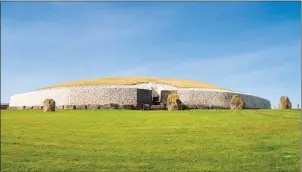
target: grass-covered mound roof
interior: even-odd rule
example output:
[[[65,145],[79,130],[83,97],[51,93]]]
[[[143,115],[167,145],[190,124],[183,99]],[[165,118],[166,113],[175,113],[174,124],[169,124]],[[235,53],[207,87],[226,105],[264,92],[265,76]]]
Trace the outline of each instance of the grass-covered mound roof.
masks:
[[[169,78],[148,77],[110,77],[106,78],[95,78],[82,80],[78,80],[67,82],[57,84],[49,86],[43,88],[41,89],[53,88],[62,87],[83,86],[87,86],[106,85],[133,85],[152,82],[154,83],[167,84],[180,88],[206,88],[213,89],[230,90],[225,88],[208,83],[197,81],[183,79]]]

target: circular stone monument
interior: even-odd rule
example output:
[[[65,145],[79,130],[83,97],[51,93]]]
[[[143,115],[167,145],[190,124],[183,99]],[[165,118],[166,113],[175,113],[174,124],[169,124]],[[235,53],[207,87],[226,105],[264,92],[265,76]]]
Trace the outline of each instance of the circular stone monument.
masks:
[[[230,109],[231,99],[233,95],[237,95],[243,100],[245,104],[244,108],[249,109],[270,109],[271,105],[269,101],[263,98],[249,94],[229,89],[203,82],[183,79],[167,78],[145,77],[115,77],[111,78],[98,78],[67,82],[45,87],[34,91],[13,95],[10,100],[10,107],[14,108],[21,107],[43,106],[44,99],[54,99],[56,106],[61,107],[58,109],[77,109],[77,107],[83,109],[95,109],[104,108],[110,105],[115,105],[114,108],[120,108],[141,109],[142,105],[161,106],[167,102],[167,95],[171,93],[176,93],[179,97],[179,99],[183,106],[190,108],[190,107],[215,108]]]

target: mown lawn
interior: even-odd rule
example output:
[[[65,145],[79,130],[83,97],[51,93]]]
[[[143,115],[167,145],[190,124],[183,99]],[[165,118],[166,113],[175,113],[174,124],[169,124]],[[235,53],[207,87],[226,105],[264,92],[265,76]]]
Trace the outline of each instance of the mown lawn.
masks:
[[[276,171],[285,172],[298,172],[300,168],[300,111],[294,110],[246,110],[240,111],[218,110],[174,111],[145,111],[111,110],[81,110],[59,111],[48,113],[32,110],[22,111],[2,110],[1,115],[1,170],[9,172],[34,171],[45,172],[69,171],[73,172],[80,171],[90,172],[95,171],[111,171],[115,172],[122,171],[159,171],[163,172],[170,171],[206,171],[221,172],[228,171],[257,172],[272,172]]]

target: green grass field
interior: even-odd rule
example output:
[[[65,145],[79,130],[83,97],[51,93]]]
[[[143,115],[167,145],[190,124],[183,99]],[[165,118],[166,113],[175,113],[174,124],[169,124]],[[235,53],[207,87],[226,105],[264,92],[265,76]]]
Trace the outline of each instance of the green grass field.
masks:
[[[162,172],[171,171],[205,171],[221,172],[228,171],[257,172],[298,172],[300,168],[300,111],[296,110],[246,110],[240,111],[218,110],[174,111],[141,111],[119,110],[75,110],[44,113],[40,111],[20,111],[2,110],[1,115],[1,167],[2,171],[12,172],[31,171],[46,172],[69,171],[73,172],[80,171],[90,172],[95,171],[111,171],[115,172],[122,171],[158,171]]]

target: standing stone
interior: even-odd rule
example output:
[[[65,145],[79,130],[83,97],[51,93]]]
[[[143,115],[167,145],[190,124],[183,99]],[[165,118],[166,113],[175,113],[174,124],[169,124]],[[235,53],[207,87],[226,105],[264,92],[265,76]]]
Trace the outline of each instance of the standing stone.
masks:
[[[167,103],[168,96],[171,94],[175,94],[173,93],[177,94],[177,90],[161,90],[160,102],[165,106],[167,106],[168,102]]]
[[[300,108],[298,103],[297,106],[298,111]]]
[[[245,103],[241,97],[237,95],[233,95],[231,99],[230,108],[233,109],[244,109],[245,105]]]
[[[56,102],[52,99],[46,99],[45,101],[44,99],[44,104],[43,111],[46,112],[55,111],[55,106],[56,108],[55,103]]]
[[[181,110],[181,102],[177,93],[172,93],[174,94],[169,94],[167,98],[167,109],[170,110]]]
[[[291,109],[292,107],[292,105],[288,97],[286,96],[281,96],[280,101],[280,109]]]

